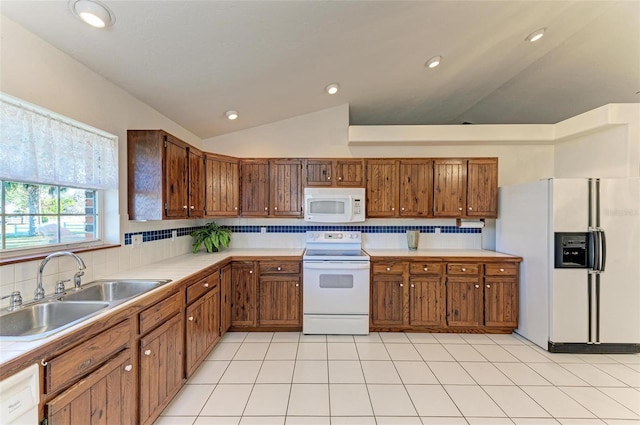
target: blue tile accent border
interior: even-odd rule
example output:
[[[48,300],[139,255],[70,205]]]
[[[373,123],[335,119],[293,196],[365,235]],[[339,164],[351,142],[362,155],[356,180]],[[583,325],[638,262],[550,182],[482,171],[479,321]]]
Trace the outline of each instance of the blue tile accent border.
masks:
[[[227,227],[234,233],[261,233],[261,228],[266,228],[266,233],[304,233],[307,231],[360,231],[364,233],[404,233],[408,230],[418,230],[422,233],[435,233],[438,227],[441,233],[452,234],[478,234],[482,233],[482,229],[476,228],[460,228],[456,226],[384,226],[356,225],[301,225],[297,226],[269,225],[264,226],[254,225],[231,225]],[[131,245],[133,235],[142,235],[145,242],[167,239],[172,238],[172,231],[177,231],[177,237],[190,235],[192,232],[205,226],[191,227],[127,233],[124,234],[124,245]]]

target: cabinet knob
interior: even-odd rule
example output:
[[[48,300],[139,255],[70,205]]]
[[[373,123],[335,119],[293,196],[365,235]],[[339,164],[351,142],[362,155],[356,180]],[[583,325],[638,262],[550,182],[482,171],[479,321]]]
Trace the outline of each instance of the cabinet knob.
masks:
[[[395,211],[395,208],[393,207],[392,206],[391,211]]]
[[[130,372],[132,369],[133,368],[131,364],[127,365],[124,368],[125,371]]]
[[[202,285],[206,288],[210,287],[209,286],[209,283],[205,283]]]
[[[423,269],[423,271],[428,271],[428,266],[425,266]]]
[[[189,321],[193,321],[194,319],[194,317],[193,316],[189,316],[188,319]]]
[[[415,285],[413,284],[409,285],[412,287],[410,288],[415,288]]]
[[[277,267],[277,270],[280,271],[282,270],[281,267]]]
[[[486,287],[489,288],[492,286],[488,284],[487,283]]]
[[[387,266],[386,271],[390,271],[391,269],[392,268],[388,267]]]
[[[253,270],[249,270],[249,274],[253,274]]]
[[[462,211],[464,209],[461,207],[460,206],[459,211]]]
[[[479,288],[479,285],[477,284],[473,285],[476,287],[474,288]]]
[[[234,210],[237,210],[239,208],[235,207],[234,206]]]
[[[402,206],[401,211],[405,211],[405,208],[403,207]]]
[[[295,286],[298,287],[299,287],[299,283],[296,283]]]
[[[401,283],[398,285],[401,287],[403,287],[403,284]]]
[[[194,206],[190,206],[191,211],[192,210],[196,208]]]
[[[499,270],[500,272],[504,272],[504,268],[500,268]]]
[[[151,350],[145,350],[144,353],[146,356],[150,356],[151,354]]]
[[[332,179],[331,178],[330,176],[327,176],[327,179],[328,181]]]
[[[342,177],[341,176],[337,178],[339,179],[337,180],[342,181]]]
[[[468,208],[470,212],[471,211],[474,209],[471,207]]]
[[[276,207],[274,207],[274,210],[276,211],[279,209]]]
[[[263,209],[266,211],[269,209],[266,207]]]
[[[466,271],[466,268],[462,268],[461,271],[464,272]]]

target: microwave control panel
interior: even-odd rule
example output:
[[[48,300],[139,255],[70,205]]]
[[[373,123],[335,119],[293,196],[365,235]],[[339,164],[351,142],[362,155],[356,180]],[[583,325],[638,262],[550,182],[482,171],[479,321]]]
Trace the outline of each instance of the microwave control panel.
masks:
[[[361,203],[362,203],[360,199],[355,199],[354,197],[353,202],[353,214],[356,215],[360,215],[361,213]]]

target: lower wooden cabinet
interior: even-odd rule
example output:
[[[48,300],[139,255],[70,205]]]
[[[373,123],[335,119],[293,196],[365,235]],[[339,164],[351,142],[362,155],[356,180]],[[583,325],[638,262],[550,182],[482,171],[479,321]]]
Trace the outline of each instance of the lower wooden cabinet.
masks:
[[[259,279],[259,307],[258,320],[260,326],[301,326],[302,315],[301,304],[302,299],[301,294],[301,281],[299,275],[287,275],[283,276],[261,275]]]
[[[211,286],[209,290],[200,298],[186,308],[185,335],[185,368],[186,378],[190,377],[214,346],[220,337],[219,333],[220,329],[220,298],[219,273],[215,272],[210,279],[205,279],[206,284]],[[195,284],[202,285],[202,281]]]
[[[404,323],[404,280],[402,275],[395,275],[379,274],[373,276],[371,286],[371,301],[370,320],[372,325],[377,326],[389,327],[402,326]]]
[[[231,283],[231,327],[255,327],[257,324],[257,286],[256,273],[254,273],[254,262],[235,262],[232,264]]]
[[[443,325],[444,298],[444,287],[440,276],[431,277],[425,276],[410,276],[409,281],[409,324],[413,326],[440,327]]]
[[[135,376],[130,348],[126,349],[92,373],[87,376],[50,401],[45,406],[48,425],[100,424],[111,425],[136,424],[135,389]]]
[[[231,265],[227,264],[220,269],[220,335],[221,337],[231,328],[231,316],[232,286],[232,272]]]
[[[140,339],[139,348],[140,380],[139,395],[139,411],[141,424],[152,423],[183,385],[183,346],[184,342],[182,317],[177,314],[159,327]]]
[[[447,277],[446,281],[447,291],[447,325],[450,327],[478,327],[483,325],[483,291],[482,286],[478,277]]]

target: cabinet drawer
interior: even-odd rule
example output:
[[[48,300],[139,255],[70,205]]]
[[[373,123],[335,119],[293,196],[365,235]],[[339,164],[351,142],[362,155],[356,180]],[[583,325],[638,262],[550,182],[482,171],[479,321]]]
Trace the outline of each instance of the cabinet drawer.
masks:
[[[436,262],[419,262],[414,263],[410,263],[409,268],[410,274],[414,275],[418,274],[419,275],[427,275],[425,274],[434,275],[440,275],[442,271],[442,263]]]
[[[371,265],[374,274],[403,274],[403,263],[375,263]]]
[[[260,262],[259,265],[260,274],[296,274],[300,272],[300,262],[273,262],[270,261],[266,262]]]
[[[485,275],[498,276],[513,276],[517,274],[517,264],[507,263],[500,263],[496,264],[485,264]]]
[[[181,293],[178,292],[170,296],[164,300],[157,303],[153,306],[140,313],[140,334],[143,335],[150,331],[158,325],[164,322],[173,315],[180,311],[181,303]]]
[[[480,264],[471,263],[473,264],[465,263],[447,263],[447,274],[452,275],[478,275],[480,268]]]
[[[48,361],[46,368],[45,386],[47,394],[56,392],[75,380],[85,375],[98,367],[115,354],[127,346],[130,340],[130,331],[129,320],[125,321],[95,336],[72,349]]]
[[[195,283],[188,286],[186,290],[186,296],[187,304],[189,304],[196,300],[207,292],[217,287],[219,283],[219,272],[215,272],[209,276]]]

